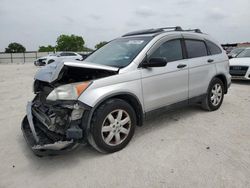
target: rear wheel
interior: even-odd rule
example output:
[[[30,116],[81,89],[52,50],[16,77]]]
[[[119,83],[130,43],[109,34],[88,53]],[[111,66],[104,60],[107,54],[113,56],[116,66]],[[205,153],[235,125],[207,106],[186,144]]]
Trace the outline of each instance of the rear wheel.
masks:
[[[221,105],[223,101],[224,97],[224,91],[225,91],[223,82],[218,78],[213,78],[213,79],[210,83],[208,88],[207,95],[202,102],[202,108],[209,111],[213,111],[218,109]]]
[[[94,113],[92,118],[90,130],[88,138],[90,144],[96,149],[101,152],[110,153],[118,151],[124,148],[129,142],[133,136],[136,124],[136,116],[134,110],[126,101],[119,99],[111,99],[100,105]]]

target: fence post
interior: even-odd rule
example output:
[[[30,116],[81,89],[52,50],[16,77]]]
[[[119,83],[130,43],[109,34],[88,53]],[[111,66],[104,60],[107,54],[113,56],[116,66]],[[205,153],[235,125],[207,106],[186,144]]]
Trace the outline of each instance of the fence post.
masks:
[[[11,63],[13,63],[13,60],[12,53],[10,53],[11,57]]]
[[[23,56],[24,62],[25,64],[25,52],[23,52]]]

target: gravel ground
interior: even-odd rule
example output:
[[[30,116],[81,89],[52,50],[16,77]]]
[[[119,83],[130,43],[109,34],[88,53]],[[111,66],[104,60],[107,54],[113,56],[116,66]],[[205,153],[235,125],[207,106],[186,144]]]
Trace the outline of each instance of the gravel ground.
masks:
[[[25,112],[26,102],[33,98],[32,89],[33,76],[37,68],[30,64],[23,64],[9,65],[0,65],[0,96],[1,100],[0,111],[0,124],[1,128],[0,135],[0,188],[22,188],[88,187],[193,187],[250,187],[250,82],[234,82],[220,109],[214,112],[206,112],[197,107],[188,107],[167,113],[147,121],[143,127],[138,127],[134,137],[128,146],[121,151],[113,154],[104,155],[97,152],[89,146],[80,147],[76,150],[65,155],[39,158],[30,151],[22,135],[20,124]]]

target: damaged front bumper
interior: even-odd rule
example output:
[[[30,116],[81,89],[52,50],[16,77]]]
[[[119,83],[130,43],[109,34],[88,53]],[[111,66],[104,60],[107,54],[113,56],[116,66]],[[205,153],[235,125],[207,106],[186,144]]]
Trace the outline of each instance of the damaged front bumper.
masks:
[[[79,144],[80,143],[73,140],[74,139],[65,138],[65,136],[61,135],[49,130],[35,117],[33,117],[32,106],[32,102],[28,102],[26,110],[27,114],[24,118],[22,122],[21,128],[24,136],[27,142],[31,149],[36,155],[40,156],[61,154],[72,150],[76,148]]]

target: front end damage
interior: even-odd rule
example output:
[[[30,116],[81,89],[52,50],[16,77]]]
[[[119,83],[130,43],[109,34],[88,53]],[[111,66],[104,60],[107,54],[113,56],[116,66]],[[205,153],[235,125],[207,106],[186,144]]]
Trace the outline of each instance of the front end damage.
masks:
[[[117,74],[119,71],[111,67],[110,70],[106,67],[93,66],[83,63],[60,63],[57,65],[46,66],[39,71],[35,77],[34,88],[34,92],[36,95],[32,102],[28,102],[26,109],[26,113],[27,113],[22,122],[21,128],[24,136],[28,144],[34,153],[39,156],[60,154],[76,148],[80,144],[86,143],[86,134],[87,124],[91,107],[88,106],[77,100],[59,100],[51,101],[47,100],[48,95],[56,88],[63,85],[83,81],[92,81],[96,79]]]
[[[35,154],[40,156],[47,155],[51,155],[63,153],[67,151],[71,150],[75,148],[81,143],[85,143],[85,138],[83,134],[84,130],[82,120],[82,116],[84,111],[90,111],[86,108],[77,104],[64,104],[50,105],[46,105],[42,104],[39,100],[36,99],[32,102],[28,102],[26,110],[27,115],[24,118],[22,122],[22,130],[25,138],[28,143]],[[87,114],[87,112],[84,113]]]

